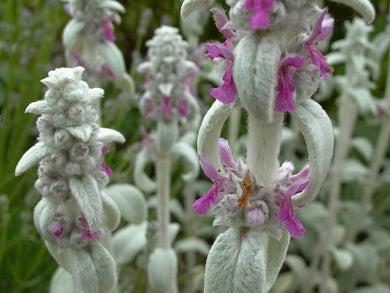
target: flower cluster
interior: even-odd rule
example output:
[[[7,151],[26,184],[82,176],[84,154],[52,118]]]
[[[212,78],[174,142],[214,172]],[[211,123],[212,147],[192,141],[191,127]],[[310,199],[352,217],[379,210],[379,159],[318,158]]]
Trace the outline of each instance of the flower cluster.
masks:
[[[113,22],[120,22],[119,12],[125,12],[124,8],[120,3],[110,0],[66,0],[65,10],[74,18],[67,24],[63,32],[63,42],[66,49],[66,53],[67,63],[71,66],[82,66],[87,69],[87,73],[100,78],[104,80],[108,79],[115,80],[124,78],[126,76],[124,60],[120,51],[113,42],[116,40],[114,33]]]
[[[65,248],[81,248],[94,242],[107,228],[108,220],[103,210],[107,211],[107,206],[114,206],[113,202],[100,191],[107,185],[111,171],[103,162],[104,156],[108,151],[111,141],[124,142],[124,137],[114,130],[101,128],[97,125],[98,115],[93,104],[104,95],[103,89],[95,88],[90,89],[87,83],[80,79],[84,70],[81,66],[74,68],[60,68],[49,72],[49,76],[41,81],[49,88],[45,94],[44,99],[30,104],[27,108],[26,112],[42,115],[37,119],[36,125],[39,132],[38,142],[23,155],[16,168],[16,175],[20,174],[39,161],[38,176],[34,186],[43,196],[34,211],[34,222],[39,232],[44,239]]]
[[[140,102],[140,107],[144,116],[155,120],[167,122],[176,121],[181,118],[192,120],[197,113],[197,102],[191,92],[192,89],[188,80],[195,75],[197,71],[197,67],[193,62],[186,60],[187,55],[186,50],[188,45],[178,33],[177,29],[172,27],[164,26],[155,30],[155,35],[153,39],[147,42],[149,60],[143,63],[138,67],[138,71],[146,77],[145,81],[143,85],[145,92],[142,96]]]
[[[217,29],[225,36],[226,40],[223,44],[216,43],[206,44],[211,60],[224,62],[223,84],[218,88],[211,90],[211,95],[220,101],[226,104],[232,103],[239,95],[241,99],[246,99],[248,89],[237,88],[236,83],[241,83],[241,71],[245,70],[253,76],[265,74],[263,79],[259,79],[260,83],[269,83],[272,88],[270,98],[272,103],[271,110],[279,112],[293,112],[295,108],[295,96],[303,100],[311,97],[317,89],[321,78],[326,80],[326,74],[332,72],[332,68],[327,64],[325,58],[319,50],[315,47],[316,43],[325,39],[330,35],[334,22],[332,18],[325,18],[328,9],[320,10],[313,1],[256,0],[238,0],[234,1],[227,1],[230,8],[229,14],[230,20],[226,16],[222,8],[213,9]],[[264,43],[272,44],[271,58],[255,61],[264,63],[261,68],[239,60],[240,65],[235,65],[235,58],[249,58],[253,61],[258,53],[256,47],[265,45]],[[314,15],[317,19],[311,30],[308,22]],[[243,100],[244,106],[251,108]],[[253,73],[251,67],[255,67]]]
[[[200,155],[200,159],[205,175],[214,182],[206,195],[194,202],[193,207],[198,214],[204,214],[211,210],[215,216],[214,225],[222,225],[230,227],[242,227],[259,228],[266,231],[275,237],[280,239],[280,223],[282,223],[293,238],[302,236],[305,230],[301,224],[296,218],[293,212],[293,208],[291,197],[305,189],[310,182],[308,165],[297,174],[293,175],[293,165],[289,162],[285,162],[276,172],[273,177],[273,182],[271,186],[264,186],[261,182],[257,182],[251,172],[245,164],[241,162],[237,163],[233,160],[233,157],[226,140],[220,138],[218,146],[220,159],[223,164],[223,170],[217,170],[205,155]]]

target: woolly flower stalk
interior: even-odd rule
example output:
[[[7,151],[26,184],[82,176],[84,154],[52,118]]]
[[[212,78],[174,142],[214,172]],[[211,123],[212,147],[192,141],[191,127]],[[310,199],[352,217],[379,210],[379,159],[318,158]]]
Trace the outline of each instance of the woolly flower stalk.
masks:
[[[151,288],[158,292],[177,292],[176,276],[177,270],[177,258],[169,239],[169,227],[170,219],[169,208],[171,179],[170,175],[172,162],[179,157],[183,159],[189,171],[181,177],[188,182],[197,178],[199,167],[196,153],[191,144],[184,139],[178,140],[179,132],[185,137],[198,125],[199,117],[199,107],[193,94],[189,79],[197,73],[197,67],[193,62],[186,60],[187,54],[186,50],[188,45],[178,33],[178,29],[166,26],[162,26],[156,30],[153,39],[147,42],[148,50],[148,61],[139,65],[138,71],[146,77],[143,86],[145,91],[140,100],[140,108],[144,118],[157,121],[157,130],[148,135],[143,129],[143,148],[137,156],[135,170],[135,181],[138,187],[147,192],[157,191],[158,204],[157,209],[157,217],[159,225],[158,238],[158,247],[154,250],[149,259],[148,270],[148,278]],[[155,163],[157,182],[148,177],[144,170],[149,161]]]
[[[80,67],[74,68],[60,68],[49,72],[49,76],[41,81],[48,89],[43,100],[31,103],[27,108],[26,112],[40,115],[36,123],[39,133],[38,142],[25,153],[17,164],[15,172],[17,176],[39,162],[38,177],[34,186],[43,196],[34,209],[34,223],[50,252],[59,265],[71,274],[75,292],[112,292],[116,284],[116,266],[110,251],[110,233],[119,223],[120,214],[117,207],[110,197],[106,196],[102,191],[109,181],[108,176],[111,171],[104,163],[104,157],[112,141],[124,142],[124,137],[117,131],[100,127],[97,123],[98,115],[92,104],[103,97],[104,91],[98,88],[90,88],[81,78],[84,69]]]
[[[132,95],[134,88],[132,79],[126,72],[123,55],[114,43],[116,39],[114,32],[114,27],[113,23],[120,23],[120,17],[118,13],[123,13],[125,10],[123,6],[116,1],[110,0],[65,0],[65,10],[73,17],[66,26],[63,32],[62,38],[66,51],[66,58],[68,66],[82,66],[86,68],[87,75],[87,79],[95,84],[107,80],[114,80],[126,91]]]
[[[205,175],[214,181],[208,193],[194,203],[194,210],[201,214],[211,211],[215,216],[214,225],[223,225],[230,228],[219,236],[211,249],[206,263],[204,292],[268,292],[273,285],[285,257],[290,237],[303,236],[304,228],[294,214],[294,207],[301,207],[315,199],[328,172],[333,152],[333,133],[331,121],[319,104],[310,98],[317,90],[321,79],[325,81],[332,70],[325,58],[316,47],[316,43],[330,36],[334,21],[327,16],[327,9],[320,9],[315,1],[257,0],[226,0],[229,10],[229,18],[220,6],[213,10],[216,26],[225,38],[224,43],[207,43],[208,55],[220,67],[223,82],[221,86],[211,90],[210,94],[217,99],[204,118],[198,136],[198,153]],[[284,115],[287,111],[291,114],[304,138],[307,146],[309,162],[299,173],[293,174],[294,166],[287,161],[281,165],[278,158],[281,141],[280,134]],[[234,107],[243,107],[248,113],[248,141],[246,162],[235,162],[226,141],[220,138],[222,126]],[[369,1],[342,1],[356,8],[371,22],[375,14]],[[181,12],[184,17],[198,6],[205,2],[201,0],[185,0]]]

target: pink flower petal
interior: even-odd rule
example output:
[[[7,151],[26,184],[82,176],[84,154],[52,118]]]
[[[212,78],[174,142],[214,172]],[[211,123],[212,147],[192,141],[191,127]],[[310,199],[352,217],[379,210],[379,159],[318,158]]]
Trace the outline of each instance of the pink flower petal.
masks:
[[[107,175],[111,175],[112,173],[112,172],[111,168],[106,165],[105,163],[101,163],[101,164],[100,166],[102,171],[104,171]]]
[[[218,144],[219,154],[221,161],[228,167],[232,169],[236,169],[238,168],[238,164],[234,161],[233,156],[231,151],[227,140],[222,138],[219,138]]]
[[[265,220],[265,216],[261,210],[259,209],[254,209],[250,211],[246,214],[246,217],[249,223],[256,225],[261,225],[263,224]]]
[[[300,172],[294,175],[289,177],[290,184],[291,183],[293,183],[297,181],[308,177],[310,170],[310,169],[309,165],[305,165]]]
[[[54,236],[56,239],[61,238],[64,234],[64,228],[62,223],[60,222],[62,221],[55,221],[50,224],[49,224],[48,228],[49,232],[51,232]]]
[[[292,238],[297,238],[303,235],[305,231],[305,230],[302,225],[296,218],[293,211],[293,205],[292,207],[291,197],[283,196],[282,195],[280,202],[280,209],[278,215],[278,220],[283,223],[286,229],[290,234]]]
[[[274,8],[274,4],[272,0],[246,0],[244,4],[244,8],[247,10],[253,10],[253,13],[251,19],[251,28],[252,30],[259,29],[266,29],[269,27],[270,19],[270,11]]]
[[[216,201],[218,197],[218,187],[216,183],[212,184],[208,192],[202,197],[197,200],[193,203],[193,210],[197,213],[201,215],[203,215],[207,213],[216,202]]]
[[[229,21],[223,8],[218,6],[212,9],[211,10],[212,13],[217,27],[218,29],[225,37],[227,39],[235,38],[237,35],[233,30],[229,29],[225,29],[224,27],[227,23]]]
[[[102,25],[103,27],[103,35],[106,41],[110,42],[114,42],[116,39],[115,34],[114,36],[112,21],[115,20],[116,16],[116,14],[113,14],[104,20]]]
[[[214,88],[210,90],[210,94],[215,98],[221,102],[225,104],[229,104],[233,102],[237,94],[237,90],[233,79],[233,63],[230,61],[228,61],[226,70],[224,76],[222,77],[223,83],[220,87]]]
[[[187,100],[188,99],[183,98],[182,99],[181,98],[179,102],[178,109],[179,115],[183,117],[187,117],[188,116],[189,104]]]
[[[75,61],[77,66],[81,66],[85,67],[84,62],[82,62],[82,61],[79,54],[75,51],[72,51],[71,54],[72,57]]]
[[[291,112],[295,111],[295,103],[293,95],[296,89],[293,77],[294,70],[299,69],[303,66],[304,59],[300,56],[291,56],[284,58],[281,63],[279,68],[278,77],[278,83],[277,87],[278,95],[276,101],[276,111],[281,113],[287,111]]]
[[[223,181],[227,178],[226,177],[222,176],[218,170],[216,169],[205,155],[199,155],[199,159],[201,163],[201,165],[205,175],[210,179],[214,181]]]
[[[163,104],[162,105],[160,109],[161,114],[165,117],[171,115],[172,109],[172,98],[167,96],[163,96],[162,99]]]

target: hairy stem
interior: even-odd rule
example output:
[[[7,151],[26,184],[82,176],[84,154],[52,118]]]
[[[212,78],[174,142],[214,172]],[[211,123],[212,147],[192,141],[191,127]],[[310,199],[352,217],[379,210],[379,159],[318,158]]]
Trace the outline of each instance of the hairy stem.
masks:
[[[234,108],[231,114],[229,121],[228,138],[229,144],[232,150],[236,150],[236,143],[239,137],[240,127],[241,115],[241,111],[242,111],[240,107],[235,107],[237,108]]]
[[[249,168],[253,173],[257,181],[267,186],[272,184],[272,181],[275,170],[279,167],[278,157],[280,148],[281,139],[281,135],[280,135],[283,117],[282,114],[275,113],[274,119],[272,123],[264,123],[256,119],[253,115],[249,114],[248,121],[249,128],[248,132],[249,136],[247,154],[247,163]]]

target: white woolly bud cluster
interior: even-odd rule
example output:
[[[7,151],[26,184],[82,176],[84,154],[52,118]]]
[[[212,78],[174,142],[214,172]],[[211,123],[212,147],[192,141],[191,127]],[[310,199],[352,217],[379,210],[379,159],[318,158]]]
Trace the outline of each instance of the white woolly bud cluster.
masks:
[[[199,115],[198,106],[194,96],[192,95],[189,80],[197,71],[196,65],[193,62],[186,60],[187,54],[186,50],[188,45],[178,33],[178,29],[167,26],[162,26],[155,31],[155,35],[153,39],[147,42],[149,60],[143,63],[138,67],[138,71],[145,76],[146,79],[144,84],[145,92],[141,97],[140,108],[144,116],[158,121],[171,122],[176,122],[181,118],[184,120],[192,120]]]
[[[110,280],[107,285],[101,285],[96,292],[110,292],[116,281],[115,269],[111,272],[96,271],[84,272],[84,277],[74,270],[80,263],[86,260],[77,259],[76,255],[81,254],[96,267],[102,264],[114,264],[112,257],[104,246],[100,244],[98,240],[101,235],[106,238],[110,237],[109,231],[115,229],[119,222],[119,210],[111,199],[102,193],[101,189],[108,183],[109,168],[103,163],[104,152],[103,147],[112,141],[124,142],[124,137],[119,133],[110,129],[101,128],[96,123],[98,116],[95,109],[92,105],[103,96],[104,90],[96,88],[90,89],[87,83],[80,79],[85,68],[77,67],[75,68],[60,68],[49,72],[49,76],[41,81],[49,88],[42,100],[32,103],[27,107],[26,112],[42,115],[37,119],[37,126],[39,133],[38,142],[24,154],[18,163],[15,173],[19,175],[35,164],[39,162],[38,177],[34,186],[41,193],[43,197],[34,209],[34,224],[57,262],[73,275],[75,288],[78,281],[74,278],[90,278],[85,274],[95,274],[99,280],[107,277],[103,274],[108,274]],[[95,255],[81,252],[86,245],[95,251]],[[74,262],[74,265],[69,265],[69,261]],[[65,251],[60,254],[58,249]]]
[[[69,66],[84,66],[87,70],[87,79],[92,81],[107,80],[113,80],[118,81],[121,86],[131,94],[134,87],[132,79],[126,72],[123,55],[114,43],[115,39],[113,23],[120,23],[120,17],[118,13],[122,13],[126,10],[121,4],[113,0],[65,0],[67,12],[74,18],[69,21],[62,34],[63,43],[66,49],[66,59]]]

